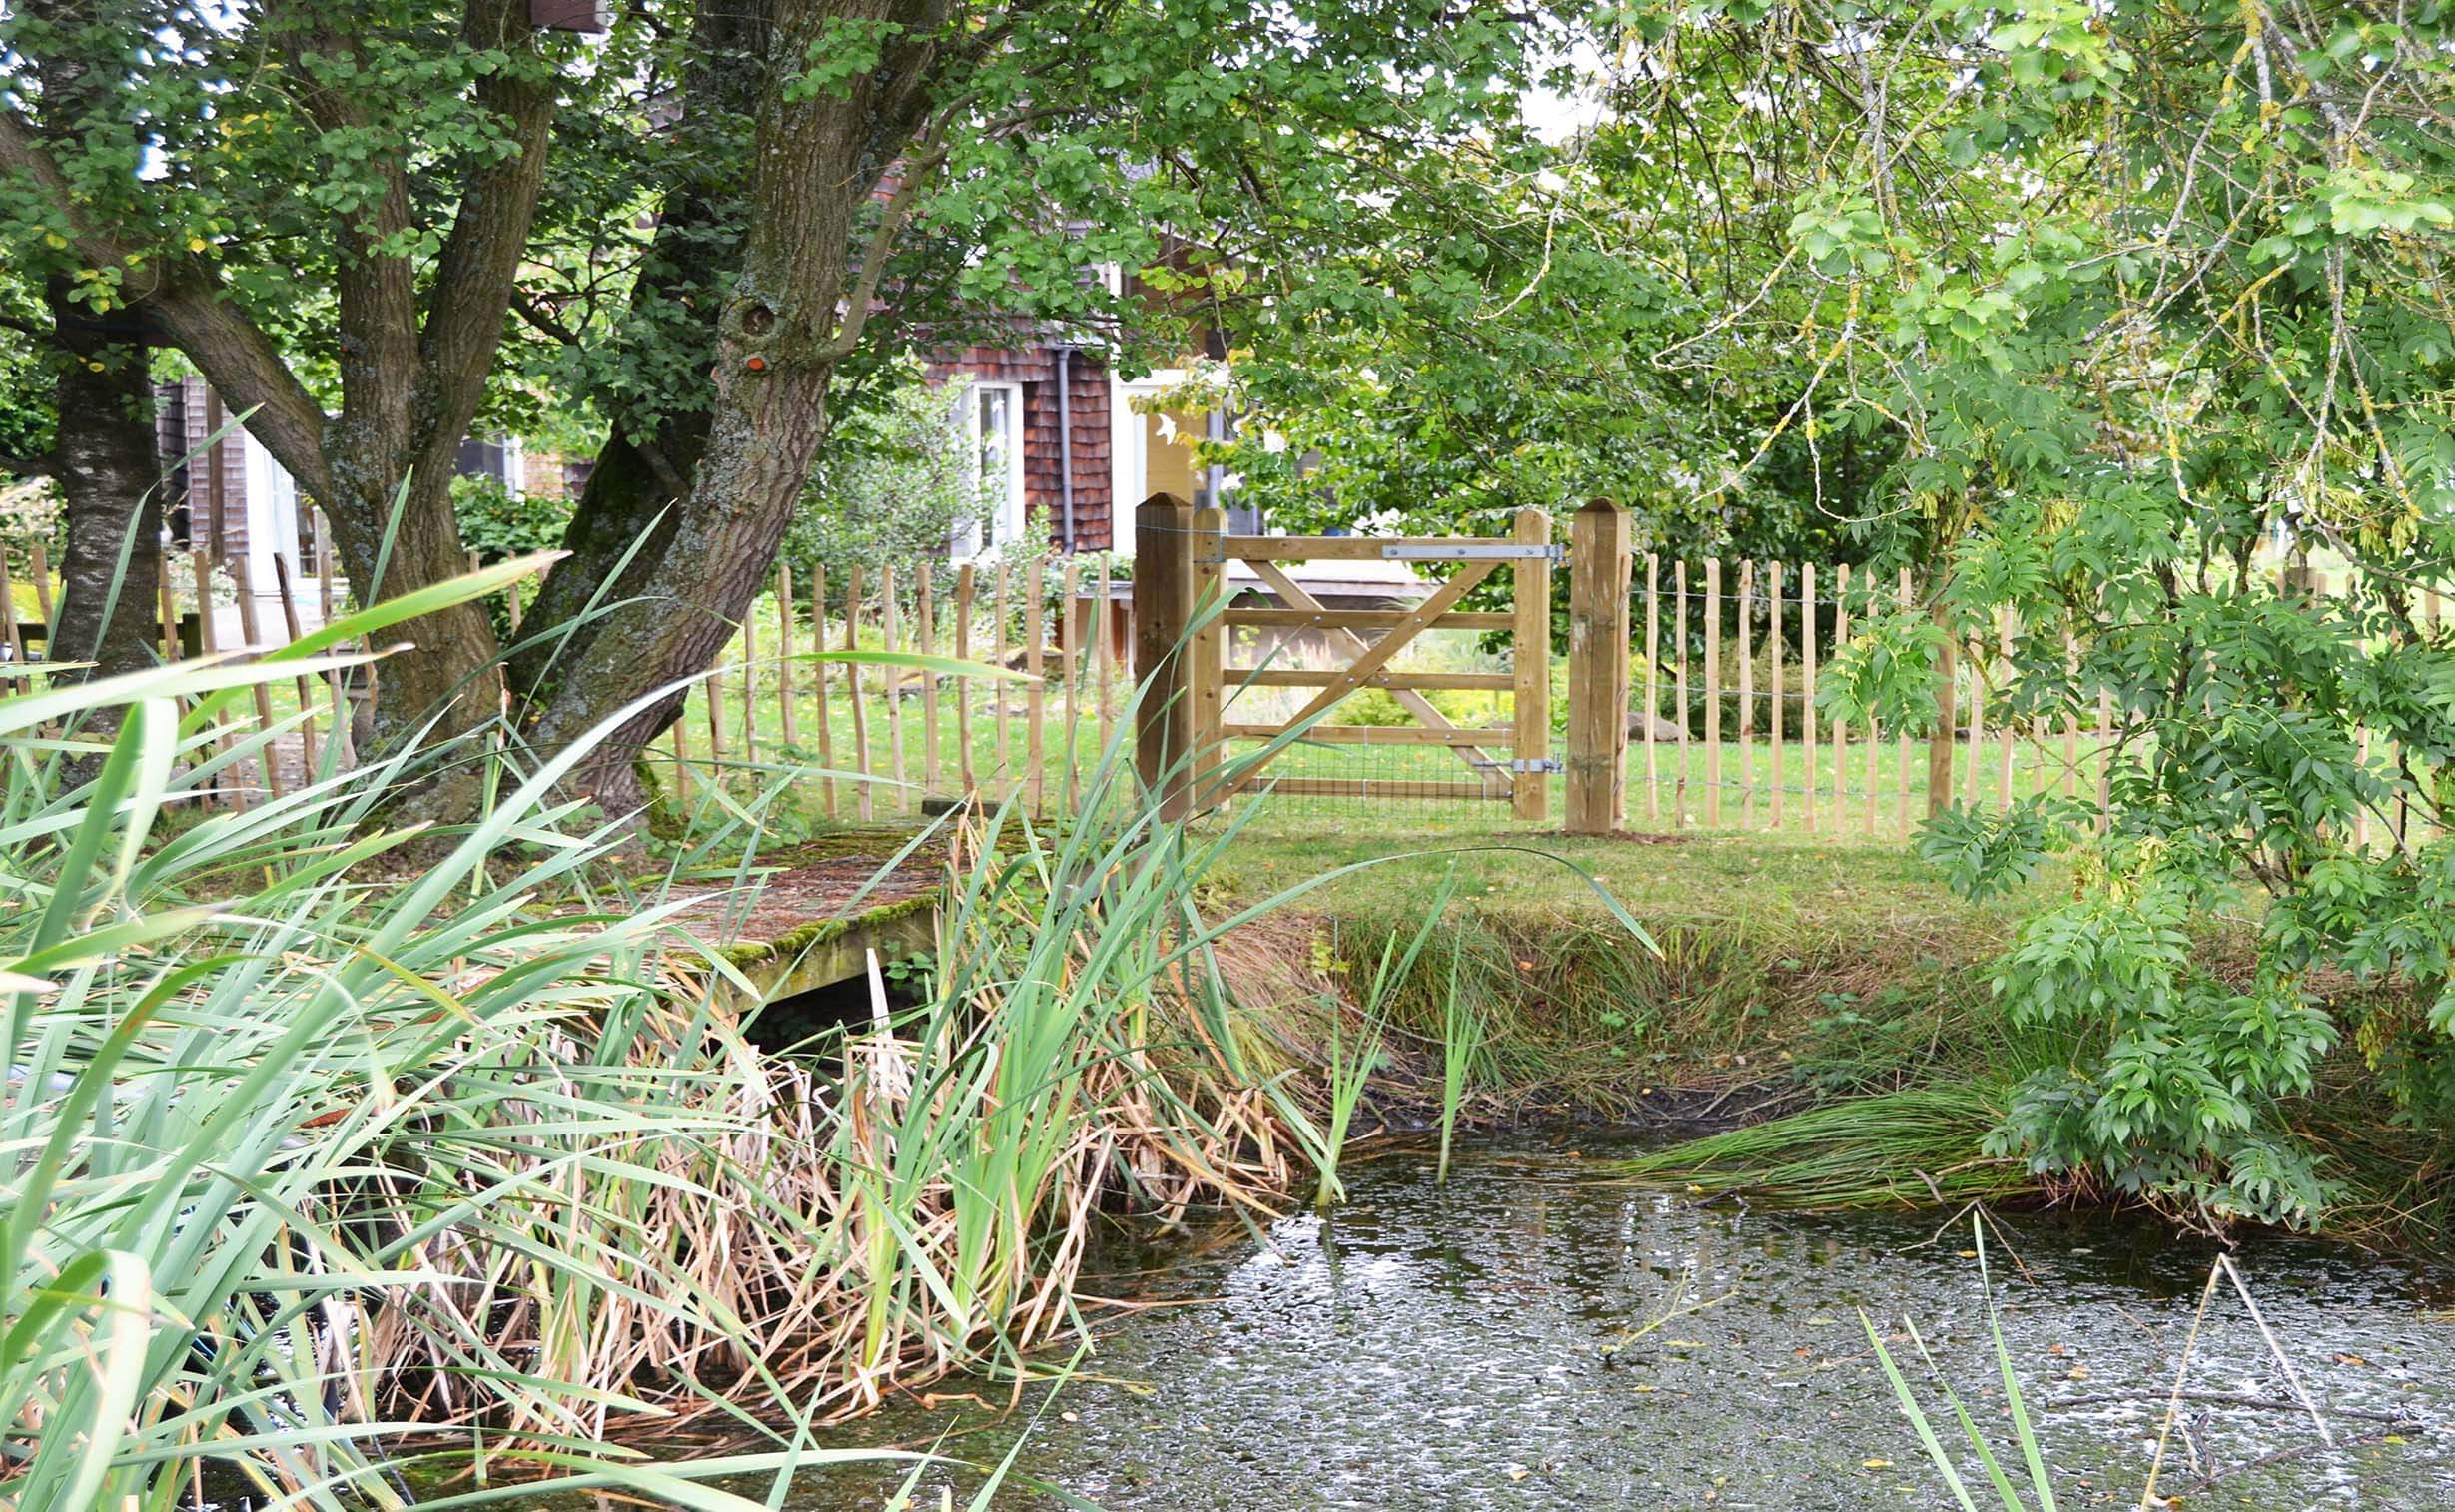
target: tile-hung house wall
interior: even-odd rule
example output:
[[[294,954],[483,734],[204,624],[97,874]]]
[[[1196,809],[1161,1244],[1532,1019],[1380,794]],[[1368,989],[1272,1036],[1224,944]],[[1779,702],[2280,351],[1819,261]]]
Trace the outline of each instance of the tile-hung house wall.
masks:
[[[1135,408],[1185,383],[1185,372],[1167,369],[1129,382],[1119,378],[1099,352],[1032,340],[1010,348],[979,346],[939,357],[929,364],[929,379],[955,389],[957,430],[1001,504],[980,541],[957,542],[959,553],[1015,539],[1029,522],[1045,522],[1048,538],[1061,552],[1132,548],[1118,522],[1152,492],[1168,491],[1203,506],[1214,502],[1223,479],[1195,462],[1193,442],[1223,432],[1226,420],[1213,412],[1142,412]]]
[[[979,548],[1022,536],[1028,522],[1042,526],[1059,551],[1108,549],[1114,512],[1110,372],[1099,354],[1043,342],[1027,342],[1011,348],[977,346],[933,359],[927,372],[931,381],[959,388],[956,413],[959,437],[969,446],[997,504]]]

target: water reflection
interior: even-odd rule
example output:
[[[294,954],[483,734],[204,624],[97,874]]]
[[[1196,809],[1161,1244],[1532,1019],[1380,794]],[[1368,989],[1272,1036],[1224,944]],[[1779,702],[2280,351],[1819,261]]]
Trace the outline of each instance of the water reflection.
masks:
[[[1241,1236],[1145,1248],[1115,1242],[1102,1257],[1119,1295],[1174,1304],[1115,1315],[1084,1379],[1032,1430],[1018,1467],[1114,1509],[1690,1507],[1804,1509],[1946,1505],[1868,1350],[1856,1310],[1913,1318],[1976,1416],[2000,1433],[2003,1410],[1968,1232],[1928,1215],[1821,1217],[1697,1205],[1597,1179],[1588,1160],[1619,1152],[1581,1134],[1582,1160],[1528,1141],[1463,1153],[1447,1190],[1434,1186],[1429,1154],[1387,1149],[1347,1173],[1353,1201],[1329,1220],[1303,1213],[1274,1224],[1266,1247]],[[2455,1326],[2437,1314],[2446,1277],[2314,1242],[2263,1237],[2238,1255],[2269,1324],[2343,1436],[2371,1440],[2221,1479],[2189,1507],[2448,1508],[2455,1497]],[[2213,1250],[2150,1225],[2037,1214],[2009,1219],[1997,1283],[2008,1335],[2066,1506],[2133,1506]],[[2168,1450],[2167,1489],[2313,1440],[2308,1417],[2246,1404],[2285,1396],[2280,1369],[2236,1298],[2221,1292],[2197,1343],[2182,1429]],[[1022,1423],[914,1410],[887,1413],[853,1430],[862,1441],[924,1444],[961,1427],[960,1452],[983,1462],[1002,1455]],[[795,1493],[798,1508],[881,1505],[890,1486],[845,1477]],[[1056,1505],[1021,1493],[1000,1505]],[[2400,1418],[2426,1426],[2384,1434]]]

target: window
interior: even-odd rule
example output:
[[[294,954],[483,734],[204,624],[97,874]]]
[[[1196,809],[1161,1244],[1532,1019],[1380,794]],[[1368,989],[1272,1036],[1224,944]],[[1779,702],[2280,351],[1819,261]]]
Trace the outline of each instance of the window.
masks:
[[[988,545],[999,545],[1020,538],[1025,527],[1021,385],[1010,382],[975,382],[963,405],[975,473],[987,496]],[[955,544],[958,556],[976,555],[983,547],[983,530],[977,522],[960,532]]]

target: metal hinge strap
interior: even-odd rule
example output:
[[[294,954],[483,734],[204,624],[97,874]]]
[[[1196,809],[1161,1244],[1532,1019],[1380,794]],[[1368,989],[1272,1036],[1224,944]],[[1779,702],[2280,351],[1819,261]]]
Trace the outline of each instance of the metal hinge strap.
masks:
[[[1492,543],[1469,542],[1452,544],[1388,544],[1380,549],[1384,560],[1423,561],[1544,560],[1556,563],[1566,560],[1565,547],[1555,544],[1500,542]]]

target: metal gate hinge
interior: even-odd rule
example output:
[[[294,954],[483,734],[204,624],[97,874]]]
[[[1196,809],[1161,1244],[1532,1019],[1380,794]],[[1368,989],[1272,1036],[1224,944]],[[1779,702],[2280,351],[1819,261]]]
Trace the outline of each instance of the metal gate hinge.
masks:
[[[1420,544],[1388,544],[1381,548],[1382,559],[1412,561],[1545,560],[1556,563],[1565,560],[1565,548],[1557,544],[1499,542],[1494,543]]]
[[[1565,773],[1565,764],[1561,760],[1544,758],[1515,758],[1508,763],[1510,771],[1531,773]]]

